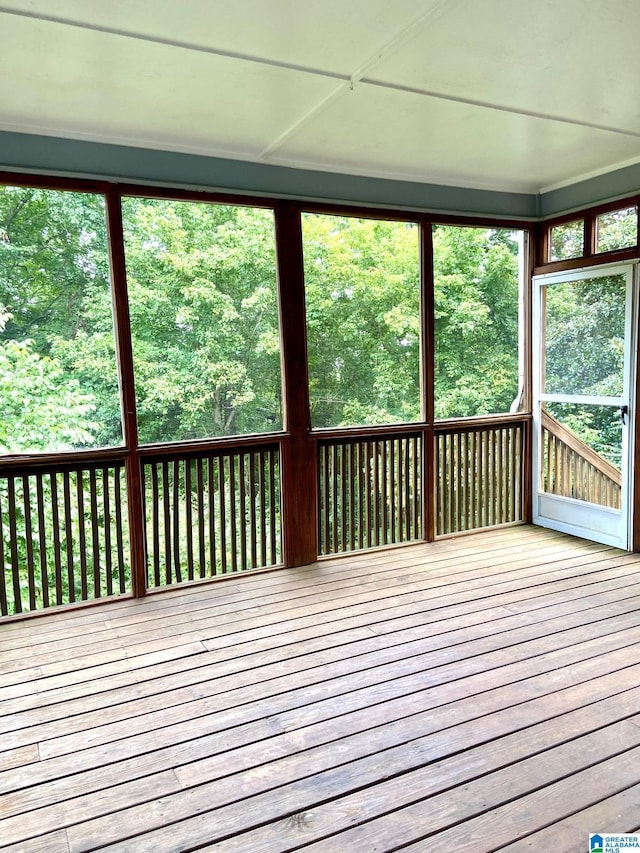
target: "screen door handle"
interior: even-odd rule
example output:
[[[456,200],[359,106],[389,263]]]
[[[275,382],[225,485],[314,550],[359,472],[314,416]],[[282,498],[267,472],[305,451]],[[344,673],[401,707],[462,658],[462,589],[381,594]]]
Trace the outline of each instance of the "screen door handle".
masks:
[[[628,414],[629,410],[628,406],[627,405],[623,405],[621,406],[620,407],[620,412],[621,420],[623,425],[626,425],[626,418]]]

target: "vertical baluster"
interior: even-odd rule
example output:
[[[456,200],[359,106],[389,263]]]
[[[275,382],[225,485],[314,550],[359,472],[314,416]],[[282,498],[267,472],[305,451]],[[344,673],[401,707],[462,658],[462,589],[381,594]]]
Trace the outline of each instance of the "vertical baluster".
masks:
[[[126,581],[124,551],[124,526],[122,510],[121,489],[121,479],[124,469],[124,465],[120,464],[115,468],[114,479],[114,501],[116,517],[115,524],[117,547],[119,589],[122,594],[126,591]]]
[[[518,495],[520,488],[519,446],[520,426],[515,426],[512,428],[511,443],[511,490],[510,513],[512,522],[521,520],[518,510]]]
[[[440,515],[436,522],[436,532],[442,537],[447,531],[447,515],[449,511],[449,492],[446,479],[447,475],[447,441],[445,432],[437,434],[438,448],[438,467],[436,483],[436,496],[439,492],[440,496],[438,503],[440,507]]]
[[[42,596],[42,605],[45,609],[49,607],[49,585],[47,555],[46,542],[47,542],[44,500],[43,475],[36,472],[36,496],[37,512],[38,542],[40,566],[40,572]],[[0,558],[0,575],[3,575],[3,570],[2,561]],[[2,541],[2,532],[0,528],[0,548]],[[4,579],[0,577],[0,582]]]
[[[394,539],[393,541],[400,542],[404,541],[403,530],[403,480],[402,476],[403,468],[403,450],[404,438],[393,439],[396,463],[393,476],[395,481],[392,499],[392,506],[395,506],[395,522],[393,527]]]
[[[494,452],[494,470],[493,474],[494,492],[494,517],[493,524],[497,525],[501,523],[503,494],[502,493],[502,478],[503,474],[502,467],[502,443],[503,433],[502,429],[498,428],[493,430]]]
[[[457,487],[459,494],[459,513],[458,530],[462,532],[468,530],[467,501],[468,484],[467,475],[468,432],[466,430],[458,432],[458,458],[457,481]]]
[[[396,467],[395,440],[391,438],[385,441],[386,457],[385,463],[386,473],[385,477],[386,491],[384,506],[387,511],[387,522],[385,526],[387,533],[385,544],[396,541],[395,528],[396,530],[396,512],[395,508],[396,498],[396,480],[395,475]]]
[[[514,435],[514,428],[509,426],[506,430],[505,440],[506,444],[506,477],[505,481],[506,487],[505,514],[505,521],[511,522],[515,521],[515,516],[513,510],[514,481],[515,471],[513,459]]]
[[[347,550],[348,500],[347,465],[347,444],[343,442],[338,447],[340,462],[340,500],[339,504],[340,518],[340,543],[342,553]]]
[[[95,598],[101,597],[102,593],[102,585],[100,559],[99,528],[98,519],[97,484],[96,474],[96,470],[92,466],[89,470],[90,508],[92,550],[93,581]]]
[[[330,448],[330,470],[331,474],[330,479],[331,505],[331,544],[330,553],[337,553],[338,549],[338,481],[339,477],[338,460],[338,456],[336,447],[333,443]]]
[[[71,510],[70,483],[70,476],[69,472],[63,472],[64,525],[66,546],[67,570],[68,599],[71,603],[75,601],[75,571],[73,553],[73,536]],[[81,565],[81,576],[82,574],[82,563]]]
[[[52,507],[52,522],[54,546],[55,583],[56,593],[56,604],[62,604],[64,600],[63,596],[62,573],[62,555],[60,530],[60,517],[58,497],[58,482],[56,473],[50,474]]]
[[[436,531],[437,535],[443,535],[446,530],[447,492],[444,486],[445,468],[445,436],[441,433],[436,433],[435,439],[436,443],[436,450],[437,468],[435,476],[437,516],[436,519]]]
[[[366,455],[365,452],[365,442],[359,441],[356,446],[357,450],[358,486],[358,547],[361,549],[365,547],[366,541],[366,506],[367,494],[365,474]]]
[[[474,461],[474,449],[475,432],[472,430],[465,432],[465,445],[464,460],[465,468],[464,472],[466,497],[465,502],[465,530],[471,530],[475,528],[474,518],[475,504],[474,486],[475,478],[473,471]]]
[[[443,493],[443,503],[444,511],[442,521],[442,534],[445,535],[451,533],[451,514],[452,510],[451,503],[451,494],[449,478],[450,474],[449,469],[450,447],[450,435],[447,433],[441,433],[442,449],[442,465],[440,477],[440,483]]]
[[[163,508],[164,530],[165,570],[165,582],[168,586],[172,581],[172,555],[171,532],[171,505],[168,462],[163,460],[161,464],[162,476]]]
[[[496,431],[493,429],[488,430],[489,448],[489,478],[487,484],[487,489],[489,493],[489,525],[492,526],[496,523],[496,502],[497,496],[496,491]]]
[[[327,444],[319,444],[319,454],[320,466],[318,478],[319,492],[318,506],[320,535],[319,540],[319,553],[325,555],[329,552],[330,532],[329,507],[329,449]]]
[[[459,529],[458,523],[459,511],[459,435],[455,433],[450,436],[451,448],[450,470],[449,474],[451,482],[452,514],[452,532],[457,532]]]
[[[6,579],[6,574],[7,568],[5,560],[4,533],[5,522],[4,520],[5,510],[3,509],[2,500],[0,500],[0,615],[8,615],[9,611],[9,606],[7,594]],[[2,492],[0,489],[0,499],[2,496]]]
[[[516,434],[517,438],[517,454],[516,459],[517,487],[515,495],[515,516],[517,520],[523,520],[524,476],[523,468],[525,463],[524,458],[524,426],[521,425],[518,429]]]
[[[355,458],[357,445],[349,441],[348,448],[348,473],[349,503],[349,536],[348,540],[349,550],[353,551],[356,547],[356,504],[358,492],[357,489],[357,480]]]
[[[496,430],[497,450],[498,454],[497,463],[496,479],[497,485],[497,514],[496,523],[504,523],[506,519],[505,507],[506,493],[507,495],[505,474],[506,472],[505,459],[505,441],[506,429],[500,428]]]
[[[111,517],[109,489],[109,470],[106,466],[101,469],[102,477],[102,489],[104,524],[105,554],[105,566],[106,594],[109,596],[113,595],[113,574],[112,553],[111,526],[112,522]],[[146,495],[144,504],[146,507]],[[144,485],[144,476],[142,480]]]
[[[160,587],[160,525],[158,473],[158,468],[157,463],[153,462],[149,466],[151,474],[152,502],[152,537],[153,559],[154,586]]]
[[[231,546],[231,562],[232,572],[237,572],[238,568],[238,543],[237,539],[238,512],[237,507],[238,491],[236,483],[236,468],[238,460],[236,454],[232,453],[229,456],[229,498],[230,520]]]
[[[478,491],[476,471],[477,459],[477,430],[472,430],[469,435],[469,464],[468,473],[470,498],[469,519],[470,530],[479,527],[477,518],[478,510]]]
[[[489,526],[490,522],[490,441],[490,430],[482,430],[482,468],[483,472],[482,481],[482,487],[483,493],[482,497],[483,511],[482,527]]]
[[[215,457],[209,456],[207,460],[208,488],[208,524],[209,546],[209,572],[211,576],[215,576],[217,572],[216,543],[216,524],[215,501]]]
[[[265,567],[267,563],[266,532],[266,480],[265,476],[266,456],[265,451],[260,449],[258,459],[258,484],[260,515],[260,566]]]
[[[239,502],[239,519],[240,547],[240,566],[243,571],[247,569],[247,542],[246,529],[247,521],[246,498],[246,482],[245,459],[245,454],[241,451],[238,455]]]
[[[459,433],[459,441],[460,445],[459,452],[460,463],[458,477],[459,475],[460,501],[460,531],[466,531],[470,529],[469,512],[469,489],[468,466],[469,442],[469,432],[465,430]]]
[[[402,456],[402,470],[401,481],[402,485],[403,503],[401,519],[401,528],[402,536],[404,541],[411,541],[412,537],[410,522],[410,452],[412,438],[407,437],[402,440],[403,451]]]
[[[442,508],[442,512],[439,524],[438,531],[440,535],[446,534],[448,530],[449,494],[447,480],[447,437],[445,433],[440,433],[438,437],[440,444],[439,471],[437,478],[437,488],[440,489],[441,495],[440,501]]]
[[[185,530],[187,553],[187,576],[189,580],[194,580],[194,559],[193,536],[192,477],[192,460],[188,458],[183,461],[184,471],[184,483],[185,493],[184,497],[185,511]]]
[[[353,444],[350,442],[345,442],[344,446],[345,460],[345,475],[346,495],[347,503],[344,510],[345,514],[346,533],[345,550],[350,551],[354,550],[353,542],[354,538],[353,526],[355,517],[354,508],[354,501],[356,493],[353,475]]]
[[[78,470],[76,474],[76,498],[78,510],[78,556],[80,560],[80,596],[85,602],[89,594],[89,571],[87,559],[87,538],[84,514],[84,471]],[[75,584],[75,569],[73,555],[73,541],[72,526],[73,518],[70,507],[67,515],[68,529],[67,544],[67,570],[69,574],[69,601],[75,601],[75,590],[71,599],[71,591]],[[71,478],[69,474],[69,487],[71,487]],[[91,506],[91,500],[88,505]]]
[[[249,518],[250,540],[250,551],[251,567],[254,568],[257,566],[257,522],[256,516],[257,512],[256,495],[256,452],[251,450],[248,455],[249,465],[249,493],[250,497]]]
[[[220,529],[220,540],[221,566],[223,575],[227,572],[227,555],[226,532],[227,521],[225,487],[225,460],[231,459],[228,456],[222,455],[218,457],[218,485],[219,507]]]
[[[422,516],[422,487],[423,441],[423,433],[418,436],[414,437],[414,455],[413,476],[414,532],[415,538],[419,538],[423,536]]]
[[[389,466],[387,458],[387,442],[384,438],[380,443],[380,484],[382,492],[380,499],[380,545],[387,545],[389,541],[389,495],[387,485],[389,473]]]
[[[336,543],[336,552],[344,552],[344,548],[343,544],[345,535],[345,517],[344,513],[345,507],[344,470],[344,444],[336,444],[334,447],[336,472],[335,481],[335,486],[337,498],[337,513],[335,522],[337,532]]]
[[[460,449],[459,458],[460,458],[459,475],[460,499],[460,514],[461,520],[459,529],[465,531],[470,528],[469,517],[469,486],[468,469],[469,439],[469,433],[465,430],[459,434]]]
[[[12,582],[14,602],[14,609],[17,614],[23,611],[20,585],[19,570],[18,539],[15,485],[14,476],[8,475],[8,501],[10,544],[12,575]]]
[[[380,468],[380,446],[378,440],[371,443],[374,449],[373,462],[374,467],[373,476],[373,492],[374,504],[373,521],[374,531],[373,543],[376,547],[381,544],[381,516],[382,518],[380,495],[381,497]]]
[[[280,472],[279,459],[279,451],[271,449],[269,453],[270,464],[269,469],[270,511],[270,536],[271,554],[270,561],[272,565],[278,562],[278,545],[281,540],[276,531],[276,509],[279,508],[279,491],[276,490],[276,460],[278,463],[278,477]]]
[[[371,546],[372,540],[372,500],[371,485],[372,481],[371,458],[371,444],[367,441],[363,441],[364,458],[365,490],[365,529],[364,546],[367,548]]]
[[[176,582],[181,582],[182,578],[182,573],[180,549],[180,460],[174,460],[172,466],[172,494],[173,498],[172,502],[173,542],[174,577]]]
[[[606,505],[603,492],[604,492],[604,478],[599,471],[594,469],[593,475],[594,479],[594,484],[596,495],[596,502],[602,505]]]
[[[565,444],[556,438],[555,445],[556,454],[555,463],[555,475],[557,486],[557,493],[561,495],[568,494],[566,490],[572,487],[571,482],[572,478],[565,478],[564,475],[563,457],[565,452]],[[579,472],[576,464],[578,460],[572,453],[569,462],[569,467],[571,471],[576,471],[576,477],[575,477],[577,493],[579,496],[580,492]]]
[[[199,577],[203,579],[206,575],[206,547],[205,524],[204,499],[204,461],[202,457],[198,457],[196,461],[196,478],[197,500],[198,547],[199,569]]]
[[[456,477],[457,468],[456,457],[456,438],[455,434],[447,434],[447,440],[449,453],[447,463],[447,478],[449,493],[449,513],[448,528],[447,532],[450,533],[457,531],[457,500]]]
[[[35,610],[37,606],[36,597],[35,574],[35,563],[33,549],[33,536],[31,506],[29,479],[27,475],[23,475],[21,479],[23,498],[24,519],[25,533],[25,547],[27,563],[27,578],[28,584],[29,606],[30,610]]]

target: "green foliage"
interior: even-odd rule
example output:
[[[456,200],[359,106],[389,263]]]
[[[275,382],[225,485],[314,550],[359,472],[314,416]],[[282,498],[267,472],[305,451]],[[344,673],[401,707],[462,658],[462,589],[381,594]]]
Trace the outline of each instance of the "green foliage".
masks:
[[[6,407],[0,420],[0,430],[13,450],[55,450],[72,447],[117,445],[122,442],[103,198],[97,195],[5,187],[0,188],[0,305],[4,305],[9,315],[4,331],[5,353],[5,381],[22,394],[24,412]],[[32,378],[33,393],[24,395]],[[35,418],[42,426],[28,427]],[[51,418],[51,429],[47,430],[47,418]]]
[[[303,227],[310,391],[313,425],[317,427],[414,421],[420,417],[419,367],[420,338],[418,230],[414,224],[309,214],[303,216]]]
[[[452,226],[438,226],[434,231],[435,323],[435,412],[437,419],[489,414],[509,411],[519,392],[518,373],[519,245],[517,232]]]
[[[551,228],[550,237],[551,244],[550,249],[550,260],[560,260],[578,257],[584,254],[584,220],[578,220],[558,225]]]
[[[210,436],[262,432],[282,428],[279,333],[276,288],[273,214],[269,211],[239,207],[127,198],[124,205],[125,241],[140,435],[143,442],[159,442]]]
[[[597,217],[597,252],[611,251],[637,245],[637,229],[638,215],[636,207],[629,207],[603,214]]]
[[[623,393],[626,281],[624,275],[615,275],[557,283],[545,287],[546,307],[545,350],[545,392],[554,393],[618,397]],[[556,404],[549,410],[595,450],[616,465],[620,465],[621,443],[620,417],[617,407]]]
[[[47,356],[42,356],[33,350],[34,341],[3,340],[3,333],[11,317],[0,304],[0,399],[2,403],[2,416],[0,420],[0,453],[16,453],[44,448],[61,451],[92,444],[100,425],[91,419],[96,409],[92,397],[81,393],[78,380],[66,378],[62,364]]]
[[[126,256],[140,440],[147,443],[275,430],[282,427],[280,356],[272,211],[233,206],[128,198],[123,201]],[[5,332],[4,367],[8,398],[24,400],[24,412],[6,408],[2,423],[3,444],[15,450],[118,445],[121,441],[121,420],[114,350],[113,325],[103,200],[95,195],[7,187],[0,191],[0,300],[11,314]],[[412,421],[420,417],[420,334],[418,228],[413,224],[320,215],[303,215],[310,388],[314,426]],[[440,226],[434,232],[436,319],[436,415],[450,417],[508,410],[518,391],[518,247],[513,232]],[[25,396],[26,386],[33,382],[34,394]],[[39,415],[42,426],[27,426]]]

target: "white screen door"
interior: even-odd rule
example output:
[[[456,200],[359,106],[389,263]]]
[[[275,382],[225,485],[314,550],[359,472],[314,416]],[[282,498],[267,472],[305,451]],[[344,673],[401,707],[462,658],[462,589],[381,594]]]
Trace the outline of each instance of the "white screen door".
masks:
[[[534,277],[534,430],[533,519],[535,523],[622,548],[628,548],[630,523],[629,515],[631,432],[629,428],[631,408],[633,333],[635,264],[623,264]]]

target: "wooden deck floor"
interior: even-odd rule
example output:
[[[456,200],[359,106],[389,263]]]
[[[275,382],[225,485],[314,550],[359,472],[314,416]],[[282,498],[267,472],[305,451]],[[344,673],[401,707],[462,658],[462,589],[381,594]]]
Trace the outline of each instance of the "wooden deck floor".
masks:
[[[0,848],[15,853],[103,850],[136,853],[197,850],[252,853],[283,851],[494,851],[587,851],[588,832],[635,832],[640,826],[640,557],[527,526],[319,563],[314,567],[257,575],[0,626]]]

